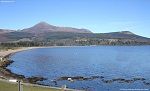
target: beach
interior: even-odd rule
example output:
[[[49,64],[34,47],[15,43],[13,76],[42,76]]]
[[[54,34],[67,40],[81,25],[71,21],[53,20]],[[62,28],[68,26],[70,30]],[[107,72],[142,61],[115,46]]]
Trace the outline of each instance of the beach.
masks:
[[[4,57],[13,53],[20,52],[21,51],[28,50],[36,48],[39,48],[37,47],[19,47],[21,48],[12,49],[4,50],[0,50],[0,57]]]

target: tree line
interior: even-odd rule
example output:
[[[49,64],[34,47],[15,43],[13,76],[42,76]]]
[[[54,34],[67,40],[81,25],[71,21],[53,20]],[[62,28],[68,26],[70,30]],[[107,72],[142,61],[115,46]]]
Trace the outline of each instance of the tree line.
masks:
[[[146,42],[142,42],[128,39],[62,39],[58,40],[54,40],[40,41],[24,41],[14,42],[0,43],[0,47],[27,47],[42,46],[80,46],[95,45],[149,45],[150,43]]]

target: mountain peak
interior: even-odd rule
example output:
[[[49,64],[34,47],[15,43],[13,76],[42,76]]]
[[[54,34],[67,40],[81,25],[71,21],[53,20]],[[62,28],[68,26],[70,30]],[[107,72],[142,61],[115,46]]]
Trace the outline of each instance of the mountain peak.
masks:
[[[65,32],[80,33],[92,33],[92,32],[86,29],[80,29],[68,27],[60,27],[51,25],[45,22],[40,22],[38,23],[32,27],[25,29],[21,30],[25,32],[40,34],[39,33],[56,32]]]
[[[42,21],[36,24],[37,25],[50,25],[46,22]]]
[[[39,27],[37,28],[41,27],[39,28],[51,27],[53,25],[51,25],[46,22],[42,22],[44,21],[40,22],[33,26],[32,28],[35,27]]]
[[[120,31],[120,33],[125,34],[135,34],[130,31]]]

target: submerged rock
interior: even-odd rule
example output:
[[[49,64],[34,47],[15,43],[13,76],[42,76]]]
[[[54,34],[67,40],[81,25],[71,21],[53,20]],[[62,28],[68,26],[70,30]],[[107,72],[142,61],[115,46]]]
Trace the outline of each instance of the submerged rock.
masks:
[[[104,76],[95,76],[87,77],[77,76],[73,77],[69,76],[63,76],[65,77],[61,77],[55,80],[54,83],[57,83],[57,81],[61,81],[65,80],[73,82],[74,81],[85,81],[90,80],[99,79],[104,83],[111,83],[115,82],[122,83],[132,83],[136,81],[142,81],[142,83],[144,83],[146,85],[150,85],[150,83],[149,82],[145,82],[146,79],[144,78],[136,78],[128,79],[120,78],[108,79],[110,80],[104,79]]]
[[[144,81],[146,79],[144,78],[133,78],[134,81],[141,80],[139,81]]]
[[[146,85],[150,85],[150,82],[146,82],[144,81],[142,82]]]
[[[65,80],[72,81],[76,80],[80,81],[85,80],[92,80],[100,78],[105,78],[102,76],[95,76],[87,77],[77,76],[73,77],[67,76],[63,76],[65,77],[61,77],[56,80],[58,81]]]
[[[114,81],[112,80],[106,80],[102,79],[102,82],[107,83],[112,83]]]
[[[28,77],[30,78],[26,78],[28,82],[32,83],[36,83],[37,81],[41,81],[46,80],[46,78],[40,77]]]
[[[76,80],[83,80],[85,78],[81,76],[70,77],[64,76],[65,77],[61,77],[57,79],[57,81],[64,80],[69,80],[67,79]]]

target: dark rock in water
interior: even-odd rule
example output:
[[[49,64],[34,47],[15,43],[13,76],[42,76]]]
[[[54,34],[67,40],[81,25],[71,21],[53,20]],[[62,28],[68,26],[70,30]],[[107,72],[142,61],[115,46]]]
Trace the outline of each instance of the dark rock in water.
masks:
[[[105,77],[101,76],[90,76],[92,77],[83,78],[83,80],[90,80],[99,79],[103,79]]]
[[[123,82],[130,83],[134,82],[134,80],[126,80]]]
[[[131,79],[129,80],[128,80],[121,78],[115,78],[117,79],[112,79],[114,83],[116,80],[117,82],[122,83],[126,82],[127,83],[131,83],[135,81]]]
[[[74,80],[83,80],[85,78],[81,76],[77,76],[75,77],[71,77],[73,81]]]
[[[139,81],[144,81],[146,79],[144,78],[133,78],[134,81],[141,80]]]
[[[57,82],[57,81],[53,80],[55,81],[51,81],[56,85],[58,85]]]
[[[111,79],[114,81],[124,81],[126,80],[122,78],[119,78],[115,79]]]
[[[102,76],[95,76],[87,77],[77,76],[73,77],[66,76],[62,77],[61,77],[56,80],[58,81],[71,79],[72,80],[80,80],[78,81],[85,80],[92,80],[100,78],[105,78]]]
[[[104,78],[104,76],[100,76],[100,78]]]
[[[146,85],[150,85],[150,82],[146,82],[144,81],[142,82]]]
[[[91,78],[95,79],[100,78],[105,78],[102,76],[91,76]]]
[[[112,83],[114,81],[112,80],[106,80],[102,79],[102,82],[107,83]]]
[[[71,78],[73,80],[83,80],[85,78],[81,76],[70,77],[64,76],[66,77],[62,77],[56,80],[59,80],[57,81],[62,80],[68,80],[68,78]]]
[[[41,81],[46,80],[46,78],[40,77],[30,77],[25,79],[29,80],[27,81],[31,83],[36,83],[37,81]]]
[[[147,79],[143,78],[135,78],[129,79],[119,78],[109,79],[111,80],[104,79],[104,76],[95,76],[87,77],[77,76],[73,77],[67,76],[63,76],[65,77],[61,77],[56,80],[52,81],[56,84],[54,85],[57,85],[57,81],[67,80],[70,81],[85,81],[90,80],[99,79],[104,83],[111,83],[115,82],[122,83],[132,83],[136,81],[141,81],[146,85],[150,85],[150,83],[144,81]]]
[[[139,78],[127,79],[120,78],[116,78],[111,80],[106,80],[102,79],[102,81],[106,83],[115,82],[116,81],[120,83],[125,83],[123,82],[128,83],[132,83],[139,80],[139,81],[143,81],[147,79],[143,78]],[[145,83],[146,85],[146,82]]]
[[[56,80],[58,81],[62,80],[66,80],[71,77],[68,77],[64,76],[66,77],[61,77]]]

